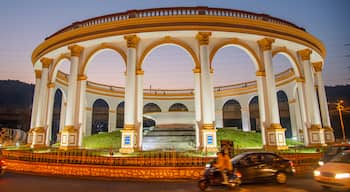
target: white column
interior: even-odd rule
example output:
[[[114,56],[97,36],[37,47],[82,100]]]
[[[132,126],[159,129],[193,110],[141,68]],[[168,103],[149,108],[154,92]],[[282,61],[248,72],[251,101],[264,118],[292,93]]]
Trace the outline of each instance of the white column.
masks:
[[[250,120],[249,106],[242,105],[241,110],[242,126],[242,130],[245,132],[251,131]]]
[[[213,91],[210,74],[209,51],[208,45],[209,43],[209,38],[211,34],[210,32],[199,32],[196,37],[198,40],[199,44],[201,68],[201,84],[200,82],[201,88],[201,104],[202,126],[202,130],[203,146],[203,150],[210,151],[217,151],[216,144],[216,130],[213,124],[215,121],[215,117],[213,103],[214,103],[213,99],[213,95],[212,91]]]
[[[302,127],[301,128],[303,131],[303,135],[304,145],[307,146],[309,145],[308,128],[309,127],[308,122],[308,118],[306,110],[305,97],[303,86],[304,80],[299,78],[298,80],[297,78],[297,95],[300,112],[301,118],[301,123]]]
[[[48,80],[48,71],[49,67],[52,63],[53,60],[49,58],[43,58],[40,60],[42,64],[42,73],[40,86],[39,97],[40,101],[38,101],[38,107],[37,112],[35,129],[33,131],[33,138],[31,148],[37,147],[41,147],[45,145],[46,140],[45,135],[46,137],[46,132],[47,126],[46,122],[48,103],[48,86],[47,88]]]
[[[86,130],[85,131],[85,136],[89,136],[91,135],[92,127],[92,115],[93,111],[92,110],[92,106],[88,107],[86,107],[86,111],[85,113],[86,117],[85,126]]]
[[[57,137],[57,141],[55,141],[60,143],[61,139],[61,134],[64,128],[65,122],[66,108],[67,102],[66,104],[66,99],[62,96],[61,108],[60,115],[60,124],[59,131]]]
[[[322,120],[323,128],[325,128],[325,142],[327,143],[331,143],[335,141],[334,136],[333,130],[331,127],[331,126],[328,107],[326,93],[324,83],[322,76],[322,71],[323,63],[321,62],[317,62],[312,64],[316,72],[316,79],[318,87],[318,93],[320,105],[321,114]]]
[[[86,112],[86,92],[87,80],[87,76],[85,75],[79,75],[78,79],[79,87],[79,115],[78,119],[79,129],[79,133],[78,146],[81,147],[82,145],[84,135],[85,137],[86,131],[86,126],[85,122]]]
[[[143,78],[144,72],[140,69],[139,68],[136,72],[137,86],[137,100],[136,98],[137,106],[137,126],[138,142],[138,146],[139,150],[142,150],[143,132]]]
[[[55,84],[51,82],[47,85],[49,90],[48,101],[48,105],[47,120],[46,125],[47,123],[46,138],[46,145],[49,146],[50,144],[52,129],[52,121],[53,117],[54,103],[55,91],[54,93]]]
[[[303,136],[301,135],[301,131],[303,131],[302,118],[301,116],[300,103],[298,95],[298,93],[296,93],[295,96],[295,102],[294,106],[295,112],[295,118],[297,133],[296,131],[297,135],[298,141],[303,141]]]
[[[126,78],[125,99],[125,103],[124,124],[124,128],[122,131],[122,135],[120,153],[130,153],[134,152],[135,147],[137,147],[138,139],[137,134],[135,129],[135,125],[137,116],[136,112],[137,106],[136,99],[137,95],[136,78],[136,62],[137,60],[136,49],[139,39],[136,35],[123,36],[127,43],[127,65]]]
[[[258,43],[261,49],[264,63],[266,79],[266,92],[268,108],[269,118],[270,123],[267,128],[267,145],[264,147],[267,149],[284,149],[288,148],[285,141],[285,129],[281,127],[280,120],[278,104],[276,89],[275,81],[275,77],[272,64],[272,54],[271,50],[274,39],[265,38],[258,41]]]
[[[41,80],[42,72],[41,70],[35,70],[35,75],[36,79],[35,80],[35,85],[33,101],[31,117],[30,132],[29,130],[28,136],[27,143],[30,144],[32,143],[33,135],[33,131],[36,125],[37,112],[38,108],[38,104],[40,92],[40,84]]]
[[[109,112],[108,123],[108,131],[109,133],[114,131],[116,126],[116,113],[115,109],[111,108],[109,108]]]
[[[296,101],[295,99],[288,101],[289,105],[289,109],[291,125],[292,134],[292,138],[296,139],[298,134],[298,131],[296,119],[296,111],[295,107]]]
[[[261,71],[257,71],[259,72],[256,72],[257,84],[258,97],[259,113],[260,122],[262,138],[263,146],[267,145],[266,144],[266,133],[265,135],[266,129],[266,125],[268,125],[270,124],[267,117],[265,116],[269,115],[265,112],[267,111],[266,108],[267,107],[266,102],[266,98],[265,93],[266,95],[265,82],[265,72]]]
[[[313,78],[311,62],[310,61],[310,56],[312,52],[310,49],[306,49],[298,51],[304,71],[305,79],[306,104],[309,118],[311,125],[310,130],[309,128],[310,144],[316,145],[325,143],[323,130],[321,128],[321,121],[320,114],[315,86]]]
[[[194,76],[194,98],[195,114],[196,126],[195,124],[196,138],[196,149],[199,149],[201,146],[200,135],[201,120],[201,97],[200,90],[201,92],[200,77],[200,69],[196,68],[194,70],[193,68]]]
[[[67,101],[65,121],[65,126],[61,134],[61,143],[60,148],[66,148],[77,147],[79,139],[79,131],[77,125],[78,125],[76,116],[76,112],[79,116],[79,110],[75,107],[79,107],[79,103],[77,104],[79,94],[77,89],[79,62],[80,64],[80,58],[83,48],[77,45],[72,45],[67,48],[71,51],[70,66],[70,72],[68,86]]]
[[[216,115],[215,100],[215,96],[213,84],[214,69],[212,68],[210,68],[210,88],[211,98],[212,114],[212,119],[214,127],[216,127],[216,123],[215,121]]]

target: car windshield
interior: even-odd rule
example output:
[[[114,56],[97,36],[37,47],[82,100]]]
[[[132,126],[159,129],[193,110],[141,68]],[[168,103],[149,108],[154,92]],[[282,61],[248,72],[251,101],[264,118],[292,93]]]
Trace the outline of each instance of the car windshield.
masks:
[[[234,163],[236,163],[246,155],[244,154],[241,154],[237,155],[230,160]]]
[[[337,155],[333,158],[332,158],[330,162],[343,163],[350,163],[350,151],[346,151],[348,152],[342,152]]]

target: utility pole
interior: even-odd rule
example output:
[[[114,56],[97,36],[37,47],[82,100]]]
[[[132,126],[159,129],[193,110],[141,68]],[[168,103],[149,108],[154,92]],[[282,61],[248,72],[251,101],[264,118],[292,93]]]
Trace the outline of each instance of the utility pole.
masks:
[[[343,100],[339,100],[337,103],[336,109],[338,110],[339,114],[340,121],[342,130],[343,142],[346,142],[346,138],[345,133],[344,125],[343,121],[342,112],[344,109],[344,102]]]

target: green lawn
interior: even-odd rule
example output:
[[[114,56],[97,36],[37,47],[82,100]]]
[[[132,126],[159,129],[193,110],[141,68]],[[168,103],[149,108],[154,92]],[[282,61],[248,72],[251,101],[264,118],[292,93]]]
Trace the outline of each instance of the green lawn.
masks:
[[[87,136],[83,138],[83,147],[91,149],[112,148],[117,149],[115,148],[119,149],[121,144],[121,132],[119,131],[113,131],[115,132],[108,133],[104,133],[96,134],[91,136]]]

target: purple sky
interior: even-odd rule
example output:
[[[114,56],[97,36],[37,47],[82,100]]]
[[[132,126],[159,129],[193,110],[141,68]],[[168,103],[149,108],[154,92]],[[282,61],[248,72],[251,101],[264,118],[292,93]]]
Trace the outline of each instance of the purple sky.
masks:
[[[134,9],[139,9],[159,7],[188,6],[203,6],[228,8],[245,10],[260,13],[264,13],[290,21],[304,28],[325,43],[327,53],[324,77],[326,85],[350,84],[350,10],[350,0],[295,0],[291,1],[269,0],[248,0],[244,1],[234,0],[200,0],[196,1],[192,0],[127,0],[61,0],[57,1],[37,0],[28,1],[22,0],[1,0],[0,13],[0,79],[16,79],[27,82],[34,82],[34,74],[31,62],[31,54],[35,47],[41,43],[45,38],[60,29],[74,22],[102,15]],[[161,88],[193,88],[193,76],[192,72],[193,64],[189,56],[180,48],[173,46],[163,46],[156,49],[147,57],[143,66],[145,73],[145,80],[144,87]],[[246,54],[242,51],[232,46],[219,51],[213,62],[215,70],[214,85],[224,85],[254,80],[254,67]],[[89,80],[120,86],[124,85],[123,73],[124,65],[120,56],[107,51],[96,56],[89,66],[88,73]],[[291,66],[283,56],[274,57],[274,69],[277,73]],[[66,72],[69,65],[66,61],[59,68]]]

